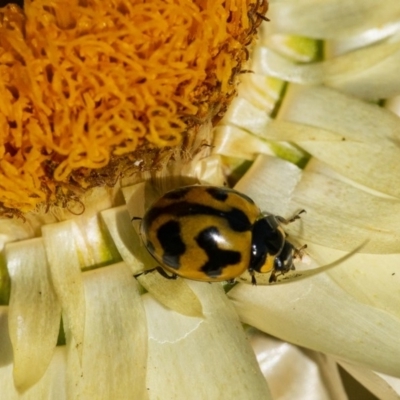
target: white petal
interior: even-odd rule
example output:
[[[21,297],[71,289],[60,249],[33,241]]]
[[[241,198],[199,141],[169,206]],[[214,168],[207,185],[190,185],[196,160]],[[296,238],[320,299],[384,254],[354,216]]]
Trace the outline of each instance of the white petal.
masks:
[[[325,399],[348,400],[343,387],[336,363],[330,358],[325,355],[300,348],[291,344],[266,335],[252,329],[248,334],[262,371],[268,382],[274,400],[290,400],[294,399],[321,400]]]
[[[400,202],[396,199],[386,198],[369,193],[337,178],[337,174],[332,173],[329,167],[315,160],[309,163],[304,171],[285,161],[266,156],[260,156],[242,179],[235,187],[250,196],[262,210],[287,217],[302,209],[307,211],[300,221],[289,225],[285,228],[291,236],[301,238],[301,242],[306,243],[312,242],[334,248],[351,251],[365,242],[362,252],[385,253],[395,253],[399,252],[400,224]]]
[[[39,238],[6,245],[6,256],[8,269],[11,280],[11,292],[9,310],[9,328],[14,356],[14,383],[21,390],[25,390],[39,380],[45,372],[53,355],[57,341],[60,324],[61,308],[57,300],[50,278],[43,240]]]
[[[55,400],[67,400],[65,380],[66,370],[66,351],[65,347],[59,347],[55,348],[53,356],[49,365],[41,379],[31,387],[22,393],[17,391],[14,385],[13,374],[13,357],[10,339],[8,336],[7,311],[7,307],[0,307],[0,377],[1,397],[8,400]]]
[[[176,312],[186,316],[199,317],[203,316],[202,305],[195,293],[192,290],[185,279],[178,278],[175,280],[167,279],[159,274],[157,270],[150,273],[141,275],[137,278],[140,283],[153,297],[155,299],[166,307]]]
[[[237,127],[228,125],[220,126],[215,128],[214,149],[215,152],[222,155],[240,158],[250,160],[254,159],[258,153],[273,155],[274,153],[270,144],[263,140],[259,137],[251,134]],[[246,145],[242,146],[245,141]]]
[[[302,178],[302,170],[295,165],[291,163],[275,157],[265,156],[263,155],[258,157],[252,166],[240,181],[236,184],[235,189],[244,193],[251,197],[262,211],[286,217],[289,217],[289,208],[295,189]]]
[[[336,283],[339,286],[359,302],[373,307],[391,314],[396,318],[400,320],[400,309],[398,306],[400,294],[400,275],[399,271],[400,259],[400,254],[354,254],[344,262],[337,266],[329,270],[328,274]],[[329,248],[310,244],[308,250],[312,254],[314,258],[323,262],[328,263],[343,256],[344,252]]]
[[[26,223],[21,219],[15,219],[6,218],[0,220],[0,249],[2,250],[6,243],[18,240],[26,239],[34,236],[34,231],[30,225]]]
[[[255,134],[261,134],[265,129],[271,119],[265,111],[264,109],[255,106],[250,102],[244,98],[238,97],[232,103],[224,117],[223,123],[227,124],[231,124],[243,129],[247,130]]]
[[[376,374],[389,384],[398,395],[400,395],[400,378],[393,377],[385,374],[379,373]]]
[[[369,100],[377,100],[394,96],[398,94],[400,90],[397,67],[399,63],[400,53],[400,42],[380,44],[316,63],[308,64],[299,64],[294,60],[292,61],[276,53],[268,47],[257,47],[254,53],[252,67],[257,73],[277,78],[294,83],[307,84],[323,84],[355,96]]]
[[[370,28],[374,28],[390,22],[398,20],[400,13],[400,3],[396,0],[381,0],[378,8],[375,0],[354,0],[350,2],[345,0],[288,0],[284,1],[271,1],[268,16],[271,20],[269,29],[278,32],[290,33],[319,39],[324,38],[334,38],[345,37]]]
[[[84,273],[84,279],[86,308],[85,329],[83,343],[78,343],[73,339],[68,345],[68,367],[67,374],[69,398],[74,399],[78,398],[103,400],[114,399],[146,399],[146,393],[145,381],[147,358],[147,340],[146,319],[137,284],[126,264],[122,263]],[[77,345],[82,348],[82,363],[79,362],[80,352],[76,349]]]
[[[300,181],[293,194],[292,205],[293,209],[303,208],[307,210],[307,214],[303,219],[303,224],[292,224],[288,230],[294,234],[300,235],[305,240],[335,248],[350,251],[363,242],[368,241],[362,250],[363,252],[384,253],[397,253],[399,249],[400,229],[400,202],[396,199],[378,197],[339,180],[330,177],[324,173],[324,169],[315,163],[314,167],[305,170]]]
[[[138,235],[131,222],[131,218],[125,205],[119,207],[111,208],[101,213],[103,219],[117,249],[122,258],[131,269],[133,274],[137,274],[145,269],[145,265],[150,262],[151,256],[145,250],[143,245],[140,240]]]
[[[195,397],[201,399],[271,399],[266,382],[259,369],[254,355],[232,306],[219,285],[209,285],[197,282],[189,282],[190,286],[201,300],[205,318],[189,318],[164,308],[147,294],[144,299],[148,319],[149,339],[149,349],[147,385],[150,399],[188,399]]]
[[[315,141],[306,141],[297,143],[313,155],[331,166],[338,172],[357,182],[373,189],[393,196],[400,197],[400,163],[398,162],[400,151],[395,143],[400,134],[399,118],[391,112],[372,104],[368,104],[326,88],[318,87],[314,88],[295,86],[284,100],[289,102],[282,107],[279,118],[332,131],[342,136],[343,142],[331,142],[328,147],[324,141],[319,142],[317,136]]]
[[[399,398],[400,390],[395,390],[388,382],[390,380],[396,384],[398,389],[400,387],[398,379],[387,377],[390,379],[384,379],[383,375],[362,367],[345,362],[339,362],[342,367],[366,388],[378,398],[388,400],[398,400]]]
[[[340,359],[354,362],[375,370],[396,376],[400,376],[400,349],[398,335],[400,327],[400,319],[374,307],[360,302],[344,290],[326,274],[320,274],[307,279],[285,285],[281,285],[265,287],[252,287],[248,285],[237,285],[228,294],[233,301],[240,316],[243,321],[263,331],[287,341],[321,352],[335,355]]]
[[[342,136],[347,140],[366,142],[375,141],[380,138],[382,140],[393,140],[400,132],[400,128],[398,125],[398,117],[384,109],[376,105],[364,102],[328,88],[321,87],[290,85],[290,91],[285,98],[285,104],[279,115],[280,118],[294,122],[301,123],[330,130]]]
[[[281,80],[260,74],[255,73],[253,65],[252,68],[252,73],[245,74],[241,79],[239,88],[238,89],[239,96],[234,99],[228,109],[223,119],[220,123],[224,124],[229,118],[230,111],[232,107],[236,108],[236,105],[241,102],[241,99],[244,99],[260,108],[268,115],[270,115],[284,92],[286,83]],[[248,121],[244,121],[243,122],[248,123]]]

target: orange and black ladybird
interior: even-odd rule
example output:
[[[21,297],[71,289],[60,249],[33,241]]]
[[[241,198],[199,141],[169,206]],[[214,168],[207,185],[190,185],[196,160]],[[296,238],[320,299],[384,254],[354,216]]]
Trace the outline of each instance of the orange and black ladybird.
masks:
[[[223,187],[207,186],[186,186],[167,192],[150,207],[142,219],[140,229],[141,236],[148,251],[160,264],[162,268],[173,275],[168,275],[161,269],[157,268],[163,275],[172,279],[178,276],[189,279],[209,282],[232,281],[248,270],[252,277],[252,283],[256,284],[255,273],[271,273],[270,281],[275,281],[277,272],[283,274],[293,268],[293,259],[298,252],[291,243],[287,241],[285,233],[281,226],[299,218],[299,213],[289,220],[269,214],[263,214],[249,197],[235,190]]]

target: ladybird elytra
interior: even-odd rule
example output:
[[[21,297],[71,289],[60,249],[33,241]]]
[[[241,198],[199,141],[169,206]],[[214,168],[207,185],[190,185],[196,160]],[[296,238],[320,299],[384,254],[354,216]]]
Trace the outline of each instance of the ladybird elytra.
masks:
[[[277,270],[284,272],[293,267],[292,258],[294,247],[285,239],[286,235],[280,224],[285,219],[271,215],[263,215],[253,201],[247,196],[232,189],[210,186],[186,186],[168,192],[152,204],[143,217],[140,228],[141,236],[147,249],[165,271],[188,279],[211,282],[226,281],[233,280],[248,270],[253,276],[254,272],[265,273]]]

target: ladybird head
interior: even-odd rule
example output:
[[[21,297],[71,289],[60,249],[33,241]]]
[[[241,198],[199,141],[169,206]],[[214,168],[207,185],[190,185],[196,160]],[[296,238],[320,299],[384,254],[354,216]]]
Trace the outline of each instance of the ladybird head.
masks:
[[[279,218],[272,215],[267,215],[257,220],[253,227],[252,234],[252,241],[251,262],[249,268],[250,271],[255,271],[261,273],[271,273],[270,282],[276,281],[276,274],[283,274],[294,268],[293,261],[296,251],[293,245],[286,240],[286,235],[280,224]]]
[[[285,241],[283,247],[280,253],[274,257],[274,270],[276,271],[285,273],[292,269],[294,269],[293,260],[294,250],[295,252],[294,246],[286,240]]]

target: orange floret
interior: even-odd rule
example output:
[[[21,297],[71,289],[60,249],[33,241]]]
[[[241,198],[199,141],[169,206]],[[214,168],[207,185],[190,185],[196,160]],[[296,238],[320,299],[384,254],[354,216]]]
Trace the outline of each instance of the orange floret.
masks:
[[[132,0],[26,0],[24,12],[15,5],[0,9],[0,201],[4,210],[15,209],[25,212],[34,209],[39,203],[56,201],[61,187],[87,187],[104,182],[94,179],[92,171],[101,170],[113,181],[121,171],[116,167],[118,160],[146,149],[180,145],[185,133],[222,113],[235,93],[236,77],[247,58],[245,46],[249,44],[267,8],[265,0]]]

